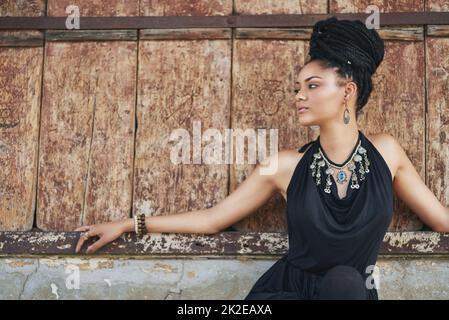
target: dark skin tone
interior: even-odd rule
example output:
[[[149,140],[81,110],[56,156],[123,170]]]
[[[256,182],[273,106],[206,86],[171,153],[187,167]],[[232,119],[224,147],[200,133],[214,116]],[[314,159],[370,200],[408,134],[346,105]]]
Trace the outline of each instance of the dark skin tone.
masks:
[[[145,222],[149,232],[214,234],[231,226],[253,213],[278,192],[287,200],[286,190],[296,167],[303,154],[292,149],[281,151],[269,157],[267,161],[257,165],[249,177],[244,181],[227,197],[211,208],[163,216],[147,216]],[[320,144],[326,154],[333,162],[340,163],[347,159],[357,140],[359,130],[355,119],[357,92],[357,85],[350,79],[341,79],[334,69],[325,69],[315,60],[306,64],[298,74],[296,86],[297,91],[295,98],[297,106],[302,105],[309,108],[305,113],[298,113],[298,123],[302,126],[320,125]],[[391,174],[394,191],[419,217],[427,225],[437,232],[449,232],[449,209],[440,202],[424,183],[399,143],[389,134],[381,133],[374,135],[365,135],[379,151],[386,162]],[[89,231],[89,236],[98,236],[99,238],[94,244],[87,248],[87,253],[93,253],[126,232],[134,232],[134,220],[128,219],[78,227],[75,231]],[[340,198],[345,196],[348,186],[347,182],[346,185],[337,185]],[[343,115],[346,105],[350,113],[350,121],[347,125],[343,123]],[[81,235],[76,247],[76,252],[80,252],[85,240]],[[276,169],[270,175],[262,172],[276,162]]]

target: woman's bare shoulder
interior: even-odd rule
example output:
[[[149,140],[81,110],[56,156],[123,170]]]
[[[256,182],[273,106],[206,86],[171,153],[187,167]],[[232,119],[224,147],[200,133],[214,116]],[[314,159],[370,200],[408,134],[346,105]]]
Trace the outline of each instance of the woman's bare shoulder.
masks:
[[[285,149],[278,152],[278,171],[275,177],[275,182],[278,190],[286,200],[286,192],[294,171],[297,165],[301,159],[304,154],[299,152],[298,149]]]
[[[398,154],[395,150],[395,146],[397,145],[397,140],[391,135],[387,133],[375,133],[377,134],[366,135],[367,139],[372,143],[382,156],[384,160],[387,164],[390,170],[393,181],[396,174],[398,167],[399,161]]]

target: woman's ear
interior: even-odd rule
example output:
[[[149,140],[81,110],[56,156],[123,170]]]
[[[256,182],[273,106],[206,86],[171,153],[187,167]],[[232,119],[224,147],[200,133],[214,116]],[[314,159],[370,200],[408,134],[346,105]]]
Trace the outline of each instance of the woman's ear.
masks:
[[[352,97],[356,96],[357,90],[357,86],[355,82],[351,81],[350,81],[346,84],[345,89],[345,96],[347,97],[348,101],[352,99]]]

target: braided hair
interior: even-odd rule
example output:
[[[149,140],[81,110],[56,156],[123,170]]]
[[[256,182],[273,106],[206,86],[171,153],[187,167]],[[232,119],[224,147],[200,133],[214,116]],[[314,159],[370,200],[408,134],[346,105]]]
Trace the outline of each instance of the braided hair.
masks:
[[[356,113],[356,118],[361,112],[362,108],[366,105],[372,90],[372,81],[371,77],[384,58],[384,44],[382,40],[375,29],[368,29],[362,21],[338,20],[334,17],[319,21],[314,26],[310,42],[309,57],[309,61],[318,60],[321,66],[325,68],[337,68],[337,74],[342,78],[351,78],[357,84],[358,90]]]

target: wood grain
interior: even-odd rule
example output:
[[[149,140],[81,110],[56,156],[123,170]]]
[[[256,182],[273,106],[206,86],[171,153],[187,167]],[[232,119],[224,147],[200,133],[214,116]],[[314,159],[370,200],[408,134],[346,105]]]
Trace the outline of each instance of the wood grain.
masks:
[[[293,89],[300,66],[303,65],[305,56],[308,50],[304,41],[259,40],[235,40],[234,45],[233,78],[232,128],[244,130],[251,129],[257,132],[258,129],[267,129],[267,136],[263,141],[266,145],[267,154],[269,155],[270,146],[269,129],[278,129],[279,146],[277,150],[296,148],[307,142],[307,129],[300,126],[298,122],[298,116],[295,106]],[[276,194],[265,205],[250,216],[239,222],[234,226],[239,230],[256,230],[266,232],[286,230],[286,208],[285,201],[280,194]],[[232,191],[250,175],[255,166],[248,161],[248,145],[245,141],[245,164],[234,163],[231,167],[231,181],[230,190]]]
[[[427,147],[426,151],[427,159],[427,167],[426,176],[427,184],[431,190],[441,202],[444,206],[449,206],[449,113],[449,38],[426,38],[426,51],[427,55],[426,64],[427,98],[428,109],[427,118]]]
[[[70,5],[78,6],[80,17],[85,16],[139,16],[139,0],[47,0],[47,12],[49,16],[69,16],[65,9]]]
[[[1,89],[0,104],[0,230],[9,230],[24,231],[32,229],[35,202],[38,136],[39,128],[39,110],[41,95],[42,61],[43,48],[0,48],[0,85]]]
[[[228,164],[205,164],[200,154],[199,162],[195,165],[192,150],[197,143],[194,139],[194,122],[200,123],[199,131],[203,135],[208,128],[216,129],[224,136],[224,129],[229,128],[230,106],[231,44],[230,40],[165,41],[139,41],[139,73],[137,114],[138,118],[134,183],[134,213],[144,213],[154,215],[166,215],[212,207],[228,194]],[[190,163],[173,164],[170,156],[172,148],[180,139],[170,140],[170,136],[176,129],[183,130],[188,135],[190,148],[188,153]],[[201,150],[208,144],[200,140]]]
[[[223,15],[228,15],[232,14],[233,0],[192,0],[188,1],[178,0],[173,1],[159,0],[140,0],[140,16],[200,16]]]
[[[76,226],[126,218],[130,215],[134,134],[135,89],[137,47],[135,42],[76,42],[74,43],[47,43],[43,94],[40,147],[37,221],[38,227],[44,230],[73,230]]]
[[[45,4],[46,0],[2,0],[0,3],[0,16],[41,16],[45,15]]]

